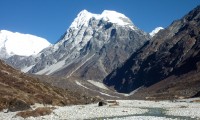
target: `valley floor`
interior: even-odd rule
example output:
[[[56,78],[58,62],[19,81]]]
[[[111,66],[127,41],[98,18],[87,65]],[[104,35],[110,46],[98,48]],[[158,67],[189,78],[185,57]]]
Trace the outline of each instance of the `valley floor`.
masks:
[[[194,101],[194,99],[190,99],[191,100],[167,101],[156,101],[134,100],[117,100],[117,105],[112,103],[108,103],[107,105],[99,107],[98,104],[80,105],[69,106],[61,107],[56,107],[56,109],[49,115],[37,117],[36,118],[32,117],[26,118],[28,120],[45,120],[43,119],[52,120],[75,120],[90,119],[94,120],[98,119],[113,120],[163,120],[180,120],[184,119],[189,120],[200,120],[200,102],[192,102],[190,101]],[[10,112],[6,113],[2,111],[1,113],[0,111],[0,119],[3,120],[20,120],[24,118],[18,117],[16,117],[16,112]],[[197,100],[195,99],[197,101],[200,100],[200,98]]]

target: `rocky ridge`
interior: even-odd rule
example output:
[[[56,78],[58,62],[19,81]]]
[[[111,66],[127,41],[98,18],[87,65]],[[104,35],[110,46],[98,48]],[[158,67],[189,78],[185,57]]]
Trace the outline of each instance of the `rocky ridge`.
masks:
[[[142,92],[138,96],[142,95],[144,88],[150,88],[145,90],[147,96],[157,96],[163,97],[167,94],[169,98],[175,98],[178,96],[191,97],[196,94],[199,90],[199,78],[197,77],[199,74],[199,57],[200,53],[199,48],[200,35],[199,37],[200,29],[200,5],[183,17],[182,19],[174,21],[169,27],[161,31],[152,38],[152,42],[151,40],[136,52],[120,67],[119,67],[104,79],[104,83],[109,86],[111,86],[119,92],[123,92],[127,93],[140,88]],[[181,76],[185,76],[184,78]]]

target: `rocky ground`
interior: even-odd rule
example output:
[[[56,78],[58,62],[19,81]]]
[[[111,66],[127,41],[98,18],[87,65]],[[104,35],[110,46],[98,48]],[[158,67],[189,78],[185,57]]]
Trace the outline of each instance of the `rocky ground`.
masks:
[[[183,119],[190,120],[196,120],[200,119],[200,103],[198,102],[200,98],[196,98],[198,99],[181,100],[173,101],[155,101],[133,100],[117,100],[117,101],[113,103],[112,101],[103,106],[98,106],[98,104],[80,105],[69,106],[61,107],[57,107],[57,106],[53,108],[51,113],[48,115],[36,117],[28,117],[25,119],[30,120],[39,120],[46,119],[50,120],[61,119],[69,120],[94,119],[92,120],[99,119],[105,119],[110,120],[108,119],[119,120],[134,120],[132,119],[141,120],[185,120]],[[17,116],[16,117],[17,112],[10,112],[6,113],[5,110],[0,112],[0,119],[5,120],[5,119],[10,120],[20,120],[24,119],[24,118]],[[31,107],[33,108],[31,109],[36,109],[37,108],[42,106],[40,105],[35,105]],[[45,106],[48,107],[50,106]]]

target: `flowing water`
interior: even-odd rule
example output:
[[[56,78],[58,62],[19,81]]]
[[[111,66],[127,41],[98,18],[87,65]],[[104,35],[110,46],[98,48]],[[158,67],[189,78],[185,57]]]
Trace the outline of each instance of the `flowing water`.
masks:
[[[105,117],[90,119],[88,120],[103,120],[110,119],[123,118],[121,119],[135,116],[148,116],[161,117],[170,118],[168,119],[172,118],[170,119],[186,120],[200,120],[200,118],[194,118],[186,116],[180,116],[166,115],[166,111],[168,111],[162,108],[140,108],[143,109],[148,109],[148,112],[141,114],[128,115],[122,116]]]

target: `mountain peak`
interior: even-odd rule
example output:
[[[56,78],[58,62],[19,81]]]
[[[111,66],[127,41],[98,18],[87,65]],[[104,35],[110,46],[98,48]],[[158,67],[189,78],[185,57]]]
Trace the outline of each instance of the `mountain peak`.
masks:
[[[87,25],[86,26],[88,25],[88,21],[92,18],[93,14],[84,9],[84,10],[81,11],[74,20],[71,25],[70,28],[79,28],[83,25]]]
[[[117,18],[121,17],[122,18],[127,18],[124,14],[111,10],[104,10],[101,15],[104,17],[111,17],[112,16]]]
[[[78,16],[82,14],[92,14],[90,12],[85,9],[81,11],[78,15]]]
[[[123,14],[115,11],[109,10],[104,10],[100,16],[102,17],[100,18],[107,18],[107,21],[118,24],[119,25],[123,25],[121,26],[132,24],[131,20]]]
[[[75,28],[77,29],[83,26],[84,24],[84,26],[88,26],[88,23],[91,18],[96,18],[94,19],[99,20],[104,19],[102,20],[106,21],[120,25],[124,26],[127,25],[133,25],[133,24],[130,19],[123,14],[121,13],[115,12],[117,11],[108,10],[104,10],[101,14],[97,14],[91,13],[84,9],[84,10],[81,11],[74,20],[71,25],[70,28]]]

